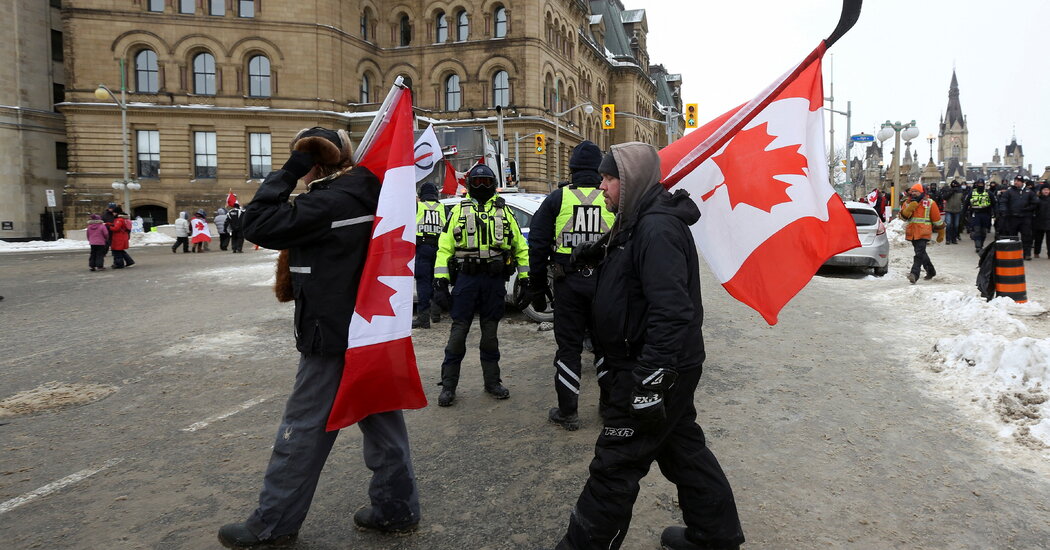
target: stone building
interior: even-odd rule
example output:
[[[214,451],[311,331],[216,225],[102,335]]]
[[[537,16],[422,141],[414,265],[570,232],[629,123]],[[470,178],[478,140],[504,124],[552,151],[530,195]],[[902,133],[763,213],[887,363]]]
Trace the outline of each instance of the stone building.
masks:
[[[262,177],[286,158],[288,142],[300,128],[318,125],[348,129],[355,141],[361,137],[394,79],[400,74],[412,90],[419,124],[483,126],[495,137],[498,105],[503,116],[507,158],[514,159],[521,188],[546,191],[560,178],[566,179],[571,148],[585,138],[602,146],[635,139],[661,145],[667,142],[665,125],[628,116],[662,119],[661,108],[681,110],[680,77],[650,63],[646,42],[649,30],[644,10],[626,10],[620,0],[563,0],[535,1],[481,0],[435,1],[319,0],[307,3],[270,0],[65,0],[62,13],[69,84],[63,106],[70,148],[66,216],[79,221],[124,196],[110,186],[122,177],[121,118],[118,106],[93,95],[100,82],[118,93],[123,78],[128,91],[127,108],[132,176],[142,187],[130,195],[133,210],[155,224],[171,222],[179,210],[216,209],[231,188],[246,203]],[[616,130],[601,130],[598,106],[615,102],[618,111]],[[548,136],[547,154],[533,154],[531,135],[540,131]],[[592,114],[576,107],[587,101],[597,107]],[[681,136],[680,120],[674,120],[672,139]]]
[[[49,236],[62,225],[61,210],[53,220],[47,213],[47,191],[52,189],[57,204],[60,209],[67,162],[67,141],[65,135],[65,121],[54,105],[63,101],[65,79],[62,23],[58,0],[10,0],[0,5],[0,50],[7,52],[8,61],[0,66],[0,192],[0,240],[28,240]]]

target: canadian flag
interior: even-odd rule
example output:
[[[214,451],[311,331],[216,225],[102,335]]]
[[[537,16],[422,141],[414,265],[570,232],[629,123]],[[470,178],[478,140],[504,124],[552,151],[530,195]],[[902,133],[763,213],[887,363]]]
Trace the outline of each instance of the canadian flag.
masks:
[[[226,199],[226,203],[228,207],[233,207],[237,202],[237,196],[233,193],[231,188],[228,194]]]
[[[865,197],[867,203],[873,207],[877,205],[878,199],[878,189],[872,189],[874,190]]]
[[[457,173],[447,159],[445,162],[445,175],[442,189],[442,193],[446,195],[456,195],[459,184],[459,181],[457,177]]]
[[[821,59],[827,47],[823,41],[806,59],[749,102],[722,115],[660,151],[663,184],[670,189],[686,189],[699,206],[701,219],[691,227],[697,247],[722,285],[732,296],[759,312],[770,325],[776,324],[779,312],[807,283],[827,258],[860,245],[852,217],[830,184],[824,139]]]
[[[411,336],[411,327],[414,279],[416,195],[415,191],[416,173],[414,152],[412,103],[410,90],[395,86],[391,93],[391,109],[378,115],[383,118],[376,127],[375,137],[358,163],[376,175],[382,184],[367,256],[360,282],[354,313],[351,319],[343,374],[327,424],[328,431],[346,427],[372,414],[394,410],[423,408],[427,403],[418,372]]]

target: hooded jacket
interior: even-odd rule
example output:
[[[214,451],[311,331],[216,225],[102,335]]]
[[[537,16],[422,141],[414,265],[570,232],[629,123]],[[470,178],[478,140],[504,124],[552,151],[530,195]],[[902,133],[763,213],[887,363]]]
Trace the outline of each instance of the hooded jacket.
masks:
[[[132,226],[128,214],[119,214],[111,225],[111,249],[117,251],[129,249],[130,234]]]
[[[618,166],[621,184],[619,208],[604,260],[599,264],[593,313],[603,324],[593,332],[612,369],[629,370],[637,366],[683,370],[700,368],[705,358],[702,330],[703,311],[701,299],[698,255],[689,227],[700,218],[699,209],[684,189],[671,194],[659,183],[660,161],[654,148],[641,142],[613,146],[611,151]]]
[[[187,212],[184,211],[179,213],[179,218],[176,219],[174,225],[176,237],[189,237],[191,233],[188,218]]]
[[[220,208],[216,211],[216,215],[213,220],[214,224],[215,222],[217,232],[221,235],[228,234],[226,226],[227,214],[225,209]]]
[[[356,167],[346,173],[314,181],[307,192],[299,194],[292,203],[288,200],[297,183],[297,177],[282,169],[271,172],[260,186],[252,202],[246,207],[242,216],[244,236],[252,242],[271,249],[288,251],[288,265],[292,280],[292,293],[295,301],[294,332],[298,351],[310,355],[344,355],[347,348],[348,330],[367,253],[380,190],[379,179],[364,167]]]
[[[86,230],[87,239],[90,245],[97,245],[106,246],[109,236],[109,232],[105,224],[97,214],[92,214],[88,222]]]

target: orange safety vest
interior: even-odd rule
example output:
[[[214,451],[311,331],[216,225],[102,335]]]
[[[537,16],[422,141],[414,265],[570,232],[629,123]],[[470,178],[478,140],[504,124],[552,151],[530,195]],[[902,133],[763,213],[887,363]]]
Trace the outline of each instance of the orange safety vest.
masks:
[[[900,217],[907,222],[905,234],[906,240],[931,239],[934,227],[941,228],[945,225],[938,208],[935,202],[928,198],[924,198],[919,201],[909,200],[900,212]]]

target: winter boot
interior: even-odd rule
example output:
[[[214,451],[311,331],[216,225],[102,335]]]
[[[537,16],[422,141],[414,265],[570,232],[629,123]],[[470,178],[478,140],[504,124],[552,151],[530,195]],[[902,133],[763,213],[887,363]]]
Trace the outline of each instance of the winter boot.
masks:
[[[444,386],[439,396],[438,403],[439,407],[447,407],[451,406],[454,402],[455,398],[455,388]]]
[[[430,319],[432,323],[437,323],[441,321],[441,316],[439,313],[432,311],[430,315]]]
[[[936,276],[936,271],[934,270],[932,271],[928,271],[926,275],[924,276],[924,280],[930,280]]]
[[[358,530],[367,531],[377,531],[382,533],[395,534],[406,534],[416,530],[418,528],[419,520],[415,518],[409,518],[403,521],[377,521],[374,516],[374,508],[366,506],[360,509],[354,514],[353,519],[355,525]]]
[[[417,315],[412,324],[412,329],[427,329],[431,328],[431,324],[429,316],[426,313],[421,315]]]
[[[917,281],[919,276],[913,273],[909,272],[907,276],[908,281],[912,284],[914,285]]]
[[[504,387],[501,383],[497,382],[498,383],[490,384],[485,386],[485,391],[491,395],[496,399],[501,400],[509,398],[509,390]]]
[[[713,545],[694,542],[689,538],[686,527],[673,526],[665,529],[661,536],[661,546],[663,550],[738,550],[740,545]]]
[[[575,431],[579,429],[580,425],[578,414],[574,413],[567,415],[563,415],[558,407],[550,408],[548,417],[551,422],[559,425],[568,431]]]
[[[225,547],[230,548],[256,548],[286,546],[293,544],[297,536],[297,532],[284,535],[276,536],[266,539],[261,539],[249,530],[245,523],[234,523],[225,525],[219,530],[218,535],[219,542]]]

